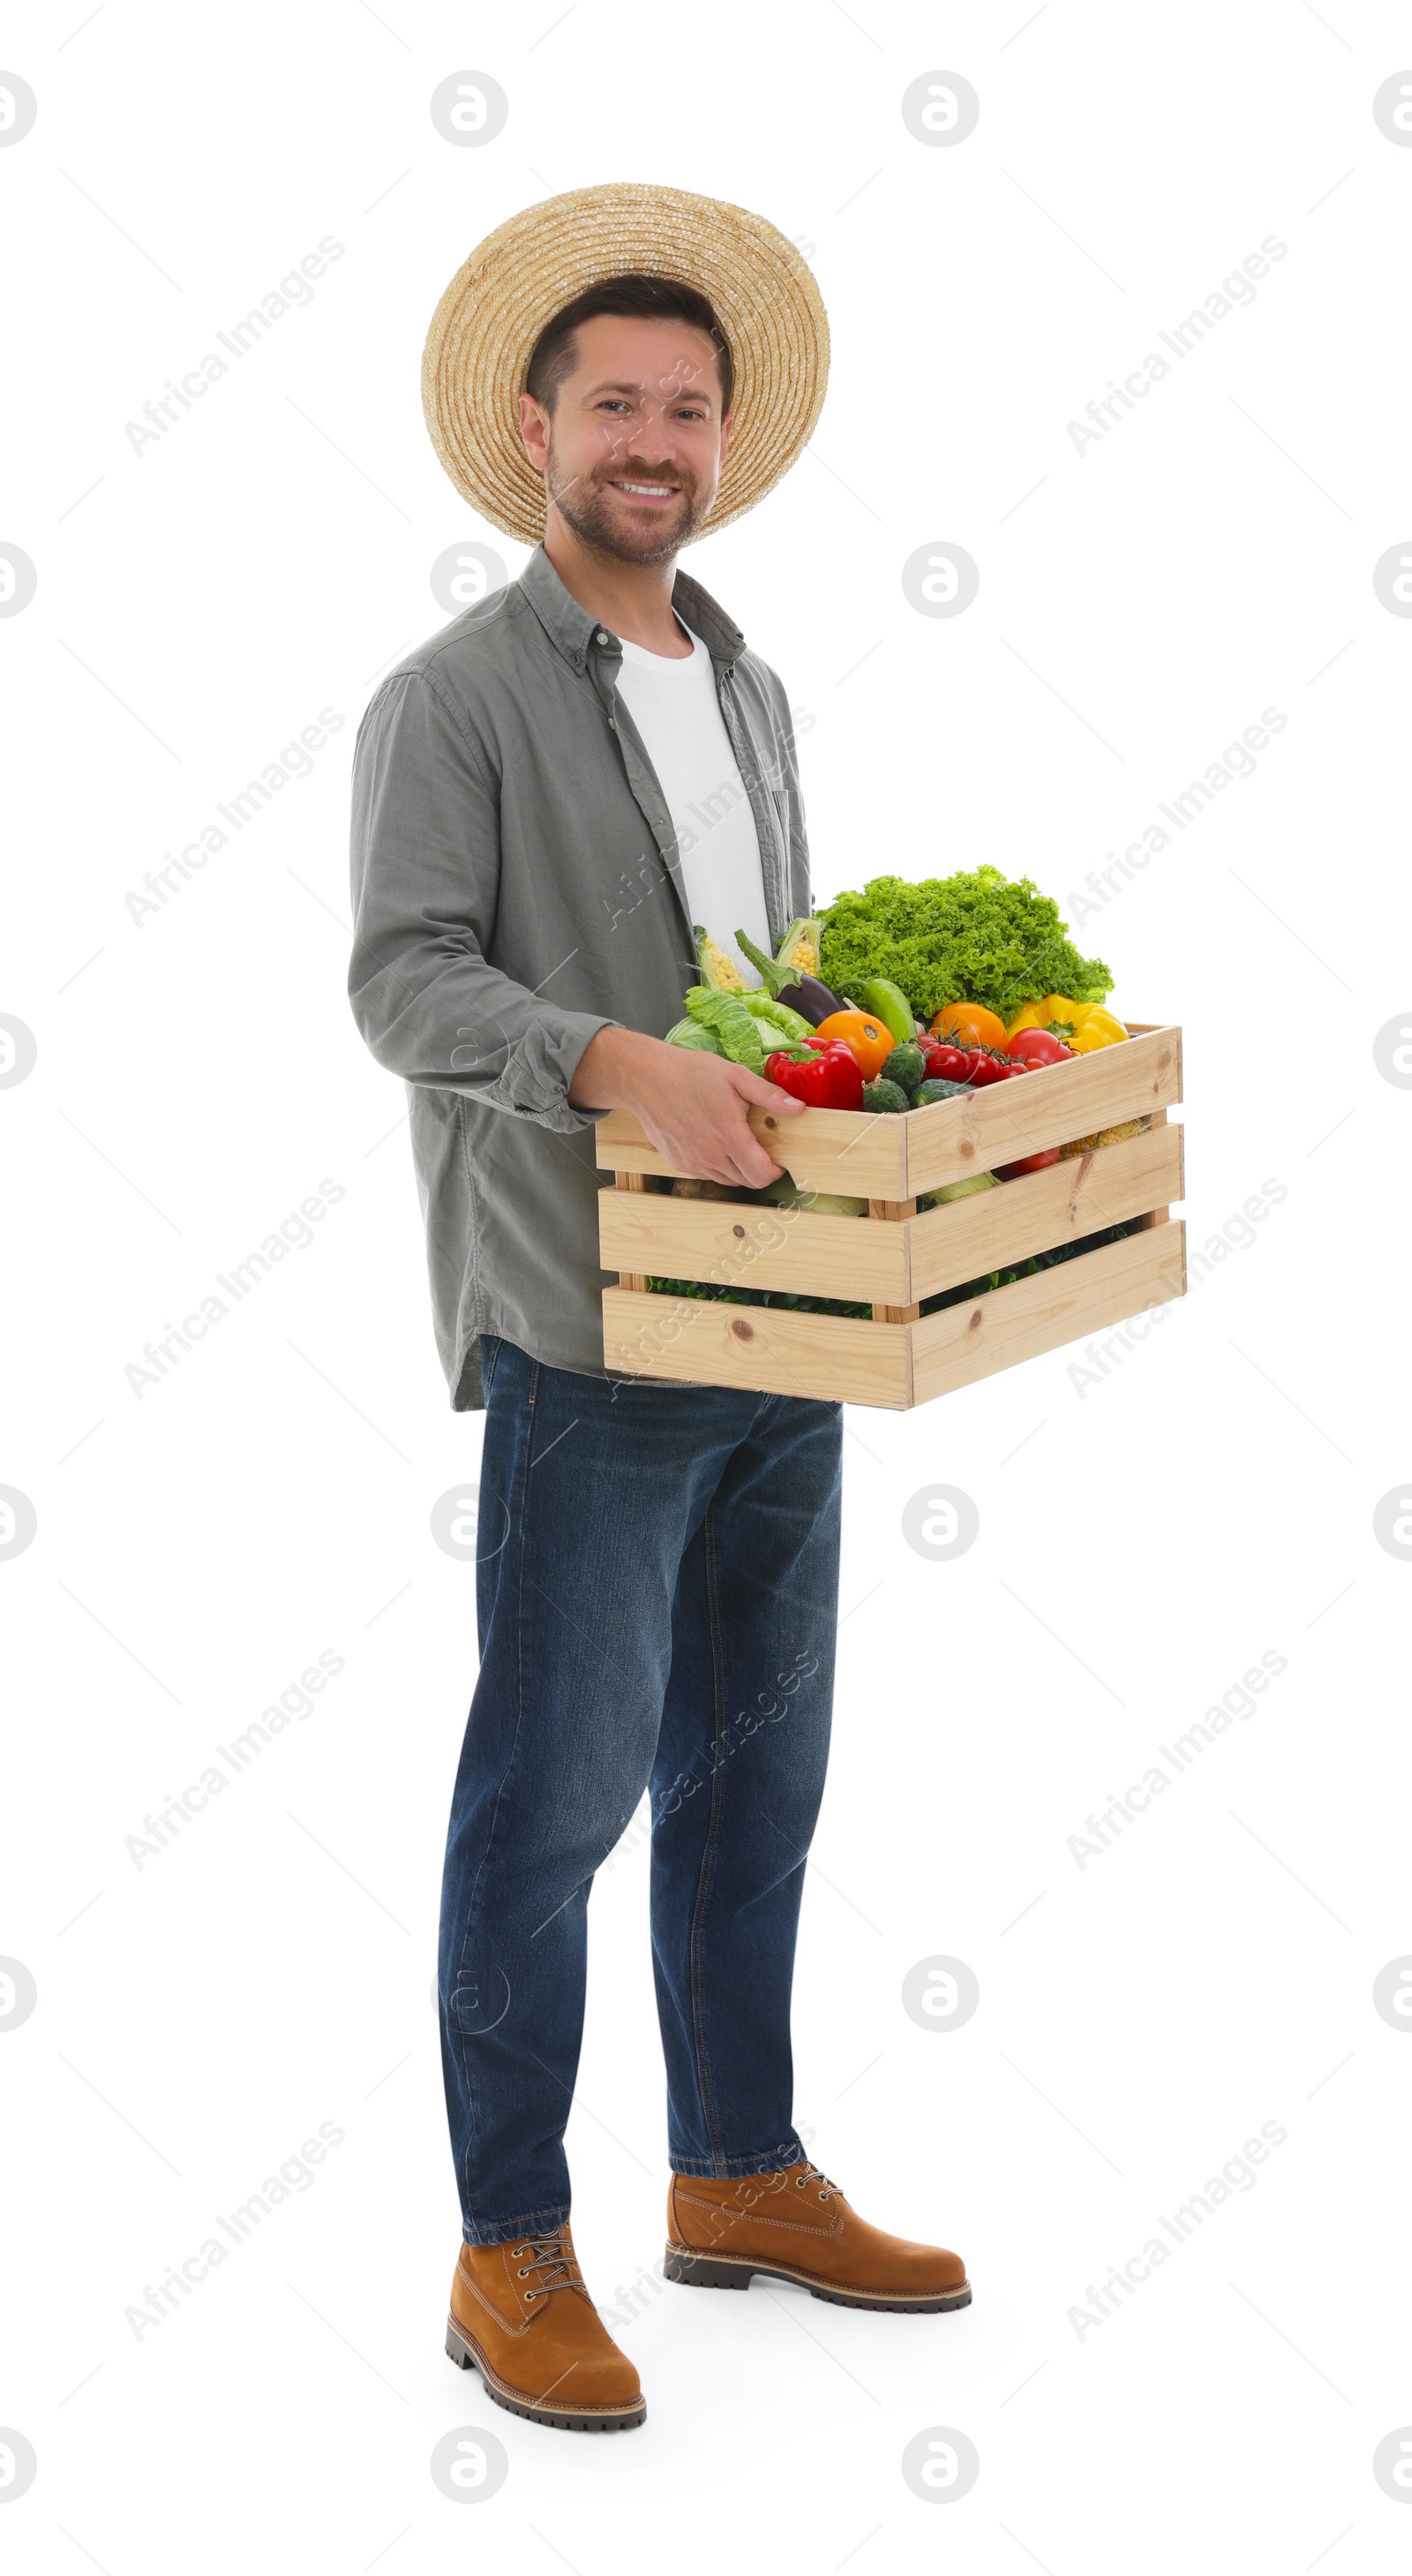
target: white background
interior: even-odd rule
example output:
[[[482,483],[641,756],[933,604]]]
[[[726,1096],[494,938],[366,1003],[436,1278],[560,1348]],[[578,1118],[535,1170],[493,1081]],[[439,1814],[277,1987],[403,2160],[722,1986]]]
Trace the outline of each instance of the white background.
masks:
[[[694,13],[264,4],[230,14],[76,1],[8,12],[2,58],[38,96],[35,130],[0,156],[11,242],[5,539],[37,565],[35,599],[1,627],[12,913],[0,1005],[35,1032],[37,1067],[5,1095],[9,1399],[0,1472],[38,1511],[35,1542],[0,1568],[12,1644],[0,1947],[37,1979],[37,2009],[0,2039],[8,2139],[0,2416],[39,2457],[2,2526],[16,2569],[460,2568],[468,2547],[529,2570],[782,2565],[988,2570],[1403,2567],[1412,2516],[1372,2478],[1374,2445],[1411,2418],[1404,2221],[1411,2038],[1373,2011],[1374,1974],[1408,1950],[1405,1566],[1374,1541],[1373,1508],[1408,1469],[1397,1209],[1412,1101],[1374,1068],[1373,1036],[1408,1003],[1402,735],[1412,628],[1374,596],[1373,563],[1407,535],[1405,312],[1411,156],[1377,130],[1372,94],[1412,53],[1393,5],[923,7],[731,5]],[[480,1425],[449,1413],[433,1350],[401,1093],[361,1050],[344,1000],[348,752],[377,673],[440,620],[429,567],[463,537],[524,559],[458,502],[423,432],[417,362],[436,297],[477,238],[540,195],[610,177],[665,180],[756,207],[807,246],[832,318],[834,377],[814,444],[769,503],[688,559],[784,677],[797,710],[818,891],[994,860],[1065,900],[1270,706],[1288,719],[1257,765],[1081,930],[1129,1016],[1184,1024],[1192,1249],[1270,1180],[1287,1194],[1141,1345],[1080,1391],[1064,1350],[905,1417],[850,1413],[837,1748],[805,1908],[797,1981],[797,2118],[866,2214],[966,2251],[977,2297],[963,2316],[856,2315],[774,2288],[698,2300],[659,2283],[666,2149],[639,1829],[594,1891],[588,2036],[570,2140],[580,2256],[645,2376],[647,2429],[612,2441],[567,2440],[497,2412],[441,2353],[457,2219],[430,1998],[444,1816],[474,1671],[473,1575],[432,1543],[431,1505],[477,1471]],[[139,927],[123,899],[327,706],[346,722],[302,778]],[[345,1670],[171,1846],[136,1869],[124,1840],[327,1648]],[[1289,1669],[1114,1846],[1079,1869],[1068,1838],[1270,1649]],[[269,1278],[139,1400],[124,1369],[327,1176],[345,1196]],[[312,296],[140,455],[123,429],[327,234],[346,246]],[[1136,411],[1080,455],[1065,429],[1272,233],[1288,255]],[[314,2178],[140,2341],[123,2316],[325,2121],[346,2133]],[[1117,2312],[1080,2335],[1068,2315],[1268,2122],[1286,2141]],[[493,143],[457,149],[430,122],[432,88],[463,67],[493,74],[511,111]],[[969,140],[931,149],[902,123],[903,89],[932,68],[964,73],[982,102]],[[920,2029],[901,2008],[905,1972],[938,1953],[972,1966],[982,2002],[964,2030]],[[975,1498],[980,1539],[953,1564],[908,1549],[902,1507],[935,1479]],[[934,2425],[966,2432],[982,2466],[968,2497],[926,2502],[901,2477],[903,2445]],[[907,606],[900,567],[934,540],[975,556],[980,596],[952,621]],[[498,2495],[458,2505],[431,2481],[432,2443],[470,2423],[509,2455]]]

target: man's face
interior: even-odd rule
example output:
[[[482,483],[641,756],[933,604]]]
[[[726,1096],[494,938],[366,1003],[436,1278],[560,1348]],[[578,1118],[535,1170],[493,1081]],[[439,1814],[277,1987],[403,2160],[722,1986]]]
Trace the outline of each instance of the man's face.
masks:
[[[545,475],[549,503],[586,544],[622,562],[647,565],[671,559],[699,528],[715,497],[731,424],[722,414],[716,351],[707,334],[679,320],[599,315],[579,326],[574,365],[559,387],[552,414],[530,395],[521,396],[521,429],[530,462]]]

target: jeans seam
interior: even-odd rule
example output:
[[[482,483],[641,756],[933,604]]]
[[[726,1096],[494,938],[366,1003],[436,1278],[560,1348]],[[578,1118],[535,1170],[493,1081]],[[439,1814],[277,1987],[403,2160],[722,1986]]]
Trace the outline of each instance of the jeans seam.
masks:
[[[515,1631],[516,1667],[516,1706],[515,1725],[509,1755],[498,1786],[486,1841],[467,1901],[464,1932],[451,1993],[459,1982],[470,1944],[480,1886],[493,1849],[505,1788],[516,1762],[523,1719],[524,1700],[523,1669],[524,1502],[527,1488],[534,1422],[532,1411],[525,1429],[521,1461],[517,1462],[517,1513],[520,1537],[516,1576]],[[462,2029],[458,2034],[463,2084],[471,2116],[464,2153],[463,2176],[467,2206],[472,2200],[470,2158],[475,2135],[475,2093],[472,2081],[469,2041],[475,2035]],[[537,1391],[539,1363],[532,1364],[530,1406]]]
[[[721,1631],[714,1506],[708,1506],[704,1526],[707,1590],[712,1648],[715,1718],[713,1746],[714,1767],[711,1815],[703,1854],[691,1938],[691,1980],[694,2051],[698,2089],[709,2136],[718,2164],[723,2158],[723,2141],[714,2103],[704,2034],[704,1986],[702,1963],[705,1911],[709,1896],[713,1859],[723,1820],[725,1766],[721,1756],[725,1704],[723,1643]]]

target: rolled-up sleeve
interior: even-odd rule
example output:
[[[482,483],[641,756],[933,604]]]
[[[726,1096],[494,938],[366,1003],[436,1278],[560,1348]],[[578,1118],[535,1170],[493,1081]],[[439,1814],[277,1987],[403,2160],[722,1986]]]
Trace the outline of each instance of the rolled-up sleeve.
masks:
[[[572,1106],[567,1087],[590,1040],[610,1019],[557,1007],[489,963],[500,888],[501,845],[498,791],[471,739],[429,675],[397,673],[378,692],[362,721],[354,759],[351,870],[354,930],[348,990],[355,1022],[376,1060],[411,1084],[449,1090],[563,1133],[591,1125],[599,1113]]]

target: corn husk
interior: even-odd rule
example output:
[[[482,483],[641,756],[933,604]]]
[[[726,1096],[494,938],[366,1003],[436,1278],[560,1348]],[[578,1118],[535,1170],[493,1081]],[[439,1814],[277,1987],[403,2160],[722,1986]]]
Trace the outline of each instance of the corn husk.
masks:
[[[1127,1138],[1148,1132],[1151,1122],[1149,1117],[1143,1116],[1113,1126],[1067,1143],[1060,1147],[1060,1159],[1077,1157]]]

